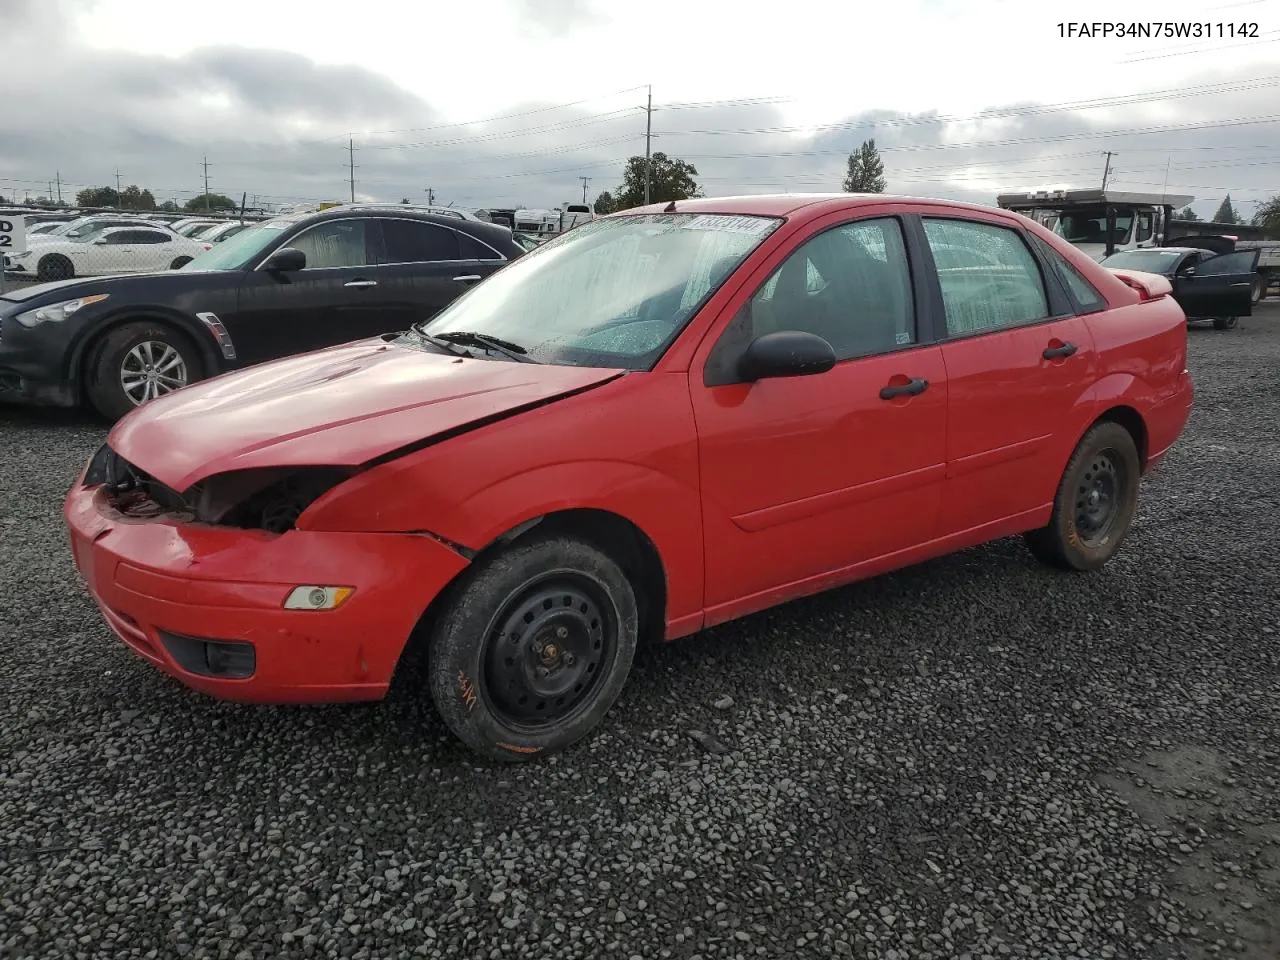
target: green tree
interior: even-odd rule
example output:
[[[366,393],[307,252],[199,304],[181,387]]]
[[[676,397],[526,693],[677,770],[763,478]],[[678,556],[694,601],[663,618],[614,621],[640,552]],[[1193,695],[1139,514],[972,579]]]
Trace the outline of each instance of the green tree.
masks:
[[[157,209],[168,212],[176,212],[180,210],[180,208],[176,201],[172,200],[168,200],[160,204]]]
[[[649,202],[654,203],[688,199],[701,195],[695,178],[698,173],[694,165],[675,158],[669,158],[664,152],[655,152],[651,157]],[[646,164],[644,156],[633,156],[628,160],[624,173],[623,181],[614,198],[615,209],[621,210],[643,205],[645,201]]]
[[[1201,219],[1189,205],[1175,214],[1175,219],[1190,221],[1200,221]]]
[[[1280,193],[1269,200],[1259,205],[1252,219],[1253,225],[1264,228],[1271,239],[1280,239]]]
[[[873,138],[863,141],[859,149],[849,155],[847,163],[847,172],[842,188],[847,193],[884,193],[886,189],[883,164]]]
[[[185,204],[184,210],[191,212],[206,212],[233,211],[237,210],[239,205],[233,200],[227,196],[214,193],[196,196]]]
[[[601,192],[595,200],[593,206],[594,213],[602,216],[612,213],[618,208],[615,199],[611,193],[607,190]]]
[[[411,201],[410,200],[409,198],[405,197],[404,199],[403,197],[401,203],[404,205],[409,205]]]
[[[120,202],[120,196],[114,188],[104,186],[81,189],[76,196],[76,205],[80,207],[118,207]]]
[[[1239,224],[1240,220],[1231,202],[1230,195],[1227,194],[1213,217],[1213,222],[1229,224]]]
[[[141,189],[136,185],[130,185],[123,190],[120,195],[120,204],[124,209],[150,211],[156,209],[156,202],[153,195],[149,189]]]

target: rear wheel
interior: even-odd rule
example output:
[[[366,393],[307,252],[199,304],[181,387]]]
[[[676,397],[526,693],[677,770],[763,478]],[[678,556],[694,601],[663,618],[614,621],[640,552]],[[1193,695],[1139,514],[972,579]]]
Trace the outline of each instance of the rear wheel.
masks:
[[[49,254],[40,259],[37,266],[37,279],[43,282],[52,282],[74,278],[74,266],[68,258],[59,254]]]
[[[1237,326],[1238,318],[1234,317],[1222,317],[1213,319],[1213,325],[1216,330],[1228,330],[1233,329]]]
[[[87,373],[86,391],[94,408],[105,417],[114,421],[146,401],[173,391],[201,378],[201,366],[197,350],[186,336],[170,327],[150,322],[136,322],[127,324],[110,332],[92,356]]]
[[[628,676],[638,639],[638,617],[635,591],[617,563],[595,547],[571,537],[553,537],[521,542],[477,565],[453,593],[435,626],[428,653],[428,683],[438,712],[455,735],[475,751],[491,759],[510,762],[527,760],[572,745],[596,728],[617,699]]]
[[[170,269],[175,270],[180,268],[191,262],[193,258],[186,256],[179,256],[171,264]]]
[[[1268,279],[1258,274],[1254,279],[1252,290],[1252,303],[1257,304],[1263,300],[1266,294]]]
[[[1026,534],[1026,542],[1037,558],[1050,565],[1065,569],[1084,571],[1099,569],[1115,555],[1129,530],[1136,510],[1141,468],[1137,449],[1131,434],[1118,423],[1104,421],[1091,428],[1077,446],[1060,481],[1049,523],[1043,528]]]

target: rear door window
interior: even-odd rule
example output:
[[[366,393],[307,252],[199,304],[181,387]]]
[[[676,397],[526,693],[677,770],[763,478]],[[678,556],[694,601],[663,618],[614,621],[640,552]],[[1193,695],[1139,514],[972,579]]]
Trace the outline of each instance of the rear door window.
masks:
[[[953,337],[992,332],[1038,322],[1049,318],[1050,313],[1044,281],[1035,258],[1017,230],[990,224],[958,219],[924,218],[924,229],[935,263],[945,309],[948,335]]]
[[[458,261],[462,259],[458,232],[439,225],[416,220],[384,218],[380,220],[382,235],[382,251],[378,262],[386,264],[420,263]]]

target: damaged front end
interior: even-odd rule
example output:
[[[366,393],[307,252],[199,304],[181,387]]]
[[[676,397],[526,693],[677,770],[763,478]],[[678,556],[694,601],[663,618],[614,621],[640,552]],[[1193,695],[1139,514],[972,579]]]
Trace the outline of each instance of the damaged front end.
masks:
[[[221,473],[205,478],[181,493],[165,485],[104,445],[92,458],[82,480],[84,486],[103,486],[108,505],[123,517],[136,520],[166,518],[175,521],[259,530],[280,535],[293,528],[302,512],[323,494],[356,474],[360,468],[320,466],[257,468]]]

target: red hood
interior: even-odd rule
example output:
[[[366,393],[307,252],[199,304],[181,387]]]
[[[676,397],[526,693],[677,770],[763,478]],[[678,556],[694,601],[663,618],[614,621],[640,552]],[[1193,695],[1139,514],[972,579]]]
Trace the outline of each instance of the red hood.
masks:
[[[206,476],[246,468],[309,465],[355,466],[403,446],[490,417],[588,388],[620,375],[624,371],[451,357],[387,343],[378,337],[264,364],[195,384],[136,409],[116,424],[107,441],[120,456],[171,488],[182,492]]]

